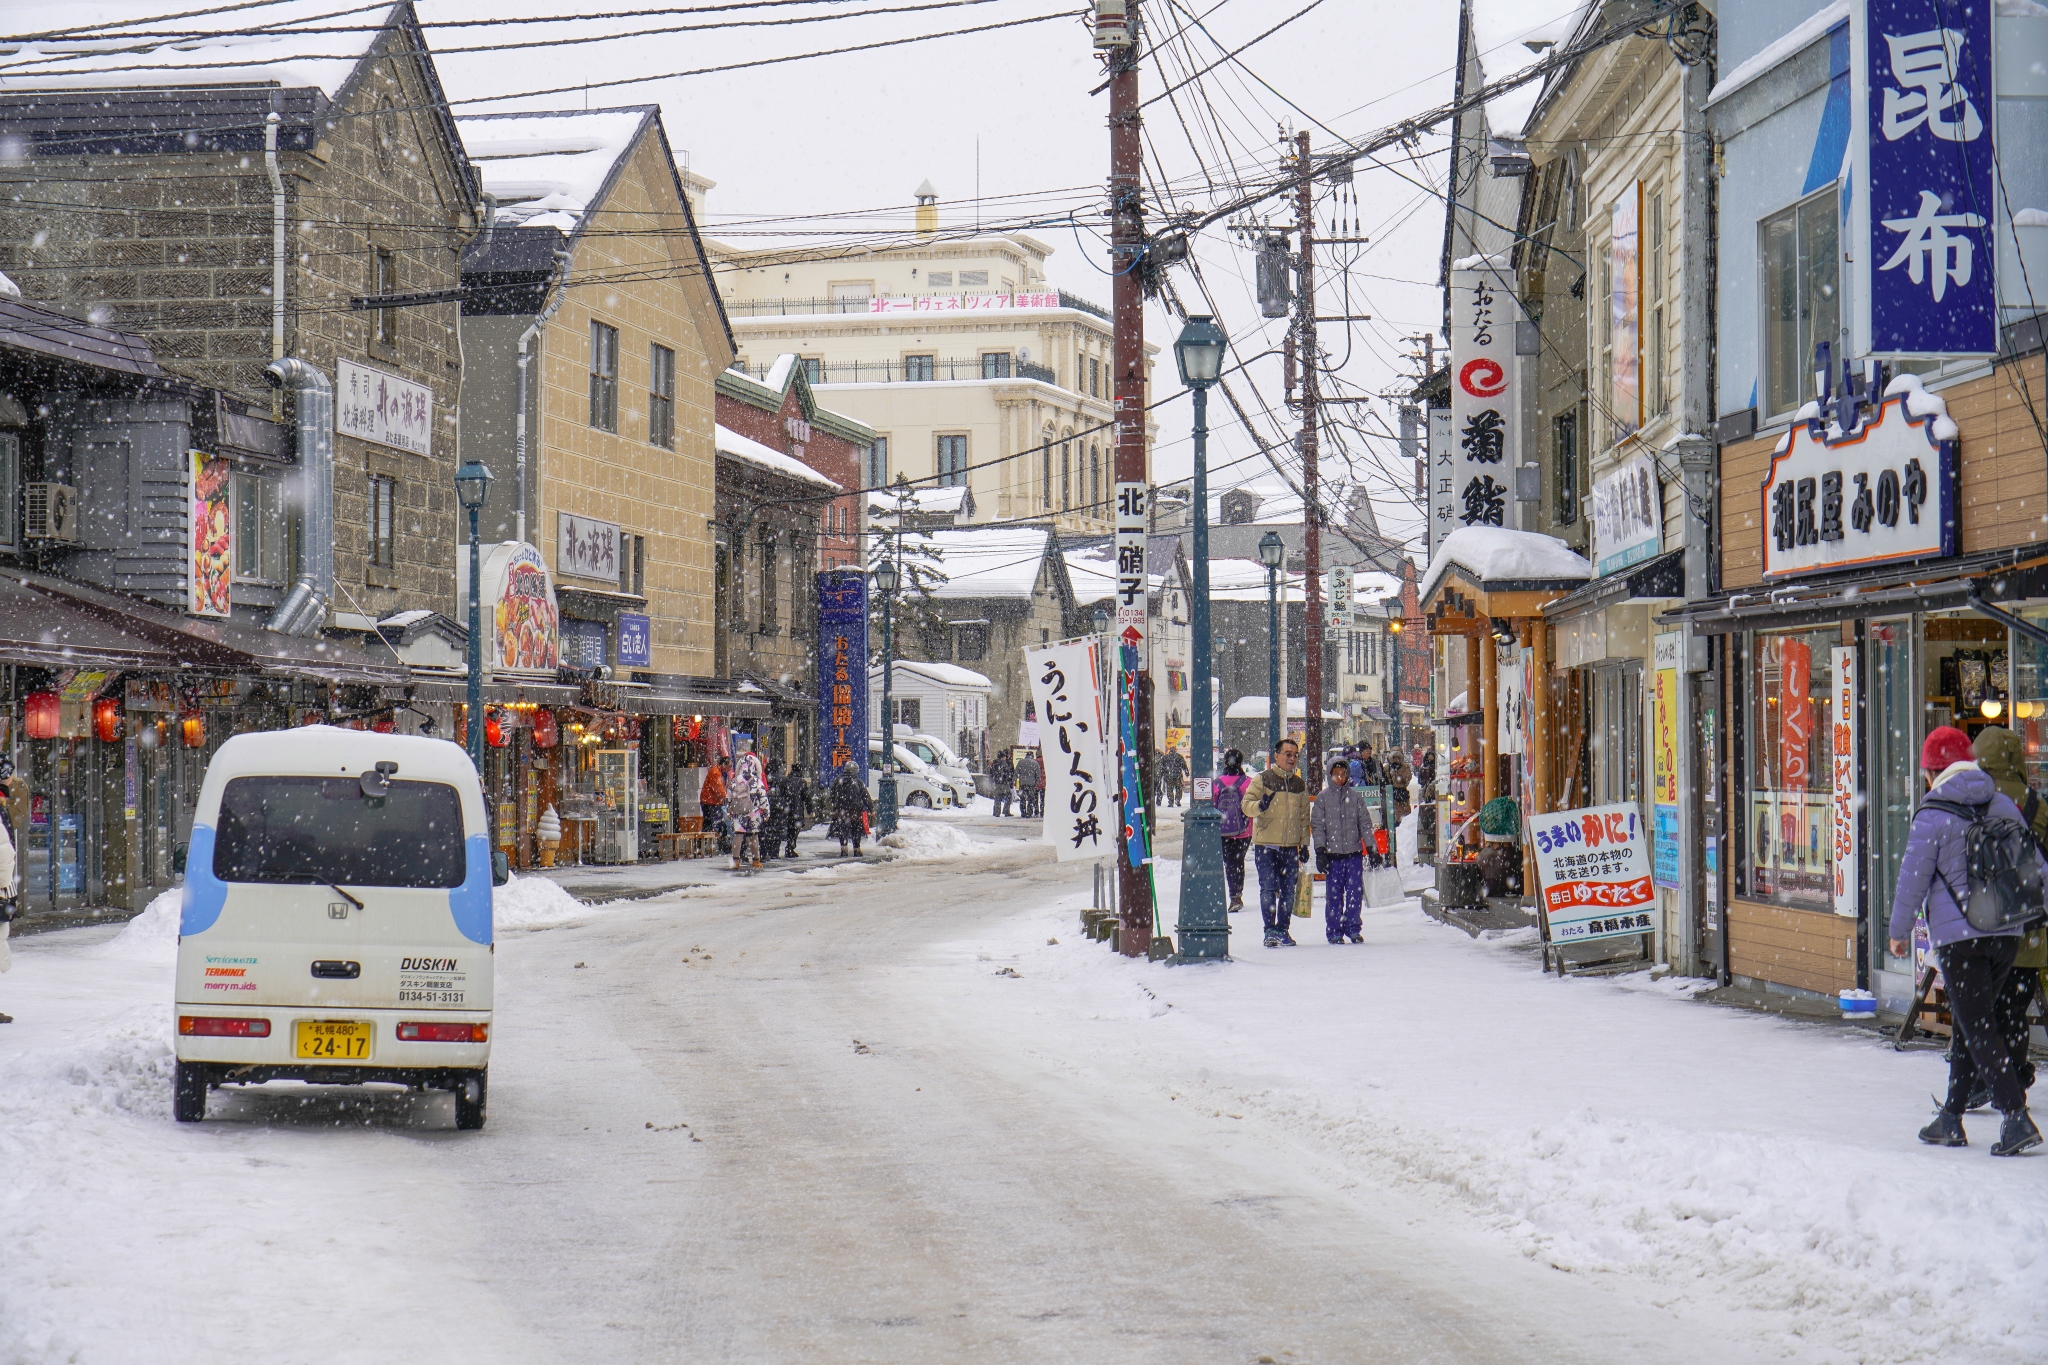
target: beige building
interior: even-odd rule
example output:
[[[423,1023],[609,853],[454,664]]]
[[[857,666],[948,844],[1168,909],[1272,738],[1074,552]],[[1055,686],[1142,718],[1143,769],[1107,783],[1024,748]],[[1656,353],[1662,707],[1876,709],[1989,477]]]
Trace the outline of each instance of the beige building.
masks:
[[[927,182],[919,191],[918,240],[908,245],[852,254],[818,251],[793,261],[788,249],[743,250],[711,243],[719,289],[746,372],[759,378],[782,352],[797,354],[824,402],[873,428],[878,435],[863,481],[872,488],[902,477],[921,487],[970,487],[977,522],[1046,518],[1068,534],[1100,534],[1113,528],[1112,327],[1106,310],[1047,284],[1044,266],[1053,248],[1022,233],[953,236],[940,231],[936,196]],[[1147,345],[1147,383],[1158,347]]]

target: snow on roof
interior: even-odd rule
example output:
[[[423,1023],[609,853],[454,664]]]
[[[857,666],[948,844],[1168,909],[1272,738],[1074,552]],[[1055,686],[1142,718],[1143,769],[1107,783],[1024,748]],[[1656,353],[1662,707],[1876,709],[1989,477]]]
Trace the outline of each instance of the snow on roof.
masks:
[[[1848,19],[1849,0],[1832,1],[1753,55],[1741,61],[1715,84],[1708,96],[1709,105],[1729,96],[1779,65]]]
[[[946,686],[985,689],[992,688],[991,680],[983,674],[952,664],[898,659],[896,663],[897,677],[906,671],[920,673]],[[879,682],[882,670],[878,665],[870,669],[870,683]]]
[[[1529,42],[1560,45],[1570,40],[1588,6],[1583,0],[1561,6],[1557,0],[1474,0],[1472,11],[1473,38],[1484,82],[1489,83],[1517,74],[1549,55],[1550,49],[1532,50]],[[1487,127],[1496,136],[1519,138],[1546,82],[1536,78],[1487,102],[1485,109]]]
[[[767,387],[781,393],[785,389],[792,373],[801,359],[793,353],[781,353],[766,372],[761,382]]]
[[[589,111],[472,115],[458,117],[456,123],[485,190],[499,198],[499,219],[512,224],[572,231],[633,143],[652,108],[648,106]]]
[[[1098,544],[1063,551],[1062,555],[1077,602],[1088,603],[1110,596],[1115,591],[1116,575],[1114,569],[1115,550],[1113,542],[1105,541]],[[1163,588],[1164,575],[1148,574],[1148,592]]]
[[[921,545],[938,551],[936,573],[944,578],[932,586],[933,598],[1030,597],[1034,592],[1050,535],[1044,528],[1020,527],[996,529],[961,528],[918,533],[905,538],[905,554],[915,553]]]
[[[805,482],[839,491],[839,484],[792,457],[730,430],[722,425],[715,427],[715,446],[717,453]]]
[[[391,22],[400,5],[355,12],[342,22],[307,23],[335,19],[335,6],[327,0],[285,0],[263,6],[260,18],[238,5],[177,15],[176,30],[189,36],[173,39],[139,36],[124,39],[115,24],[129,23],[138,33],[163,32],[164,24],[132,22],[160,17],[166,12],[158,0],[70,0],[55,9],[45,1],[0,0],[0,26],[11,32],[36,32],[58,19],[72,35],[27,42],[0,57],[0,90],[276,85],[288,89],[314,88],[333,100],[380,35],[379,24]],[[253,31],[276,26],[296,31],[273,36]]]
[[[906,499],[915,511],[927,513],[958,513],[966,504],[970,493],[967,485],[910,489]],[[897,510],[898,492],[890,490],[877,489],[871,490],[870,505],[872,510],[892,515]]]
[[[1534,581],[1591,579],[1593,566],[1556,537],[1493,526],[1467,526],[1449,532],[1426,571],[1419,587],[1421,597],[1428,598],[1454,563],[1484,582],[1506,580]]]
[[[1268,695],[1244,695],[1233,702],[1225,713],[1225,719],[1262,719],[1270,716],[1270,701]],[[1305,698],[1297,696],[1285,699],[1285,715],[1289,718],[1306,719]],[[1342,713],[1324,709],[1323,720],[1343,720]]]

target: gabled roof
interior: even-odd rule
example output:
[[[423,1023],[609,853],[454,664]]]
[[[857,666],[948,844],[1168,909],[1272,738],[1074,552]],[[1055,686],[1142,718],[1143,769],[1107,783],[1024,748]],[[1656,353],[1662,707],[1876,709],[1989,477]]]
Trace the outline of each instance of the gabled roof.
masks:
[[[817,428],[856,445],[871,445],[876,438],[875,430],[849,416],[817,406],[814,390],[798,356],[785,354],[778,358],[763,380],[755,380],[737,367],[720,371],[714,383],[718,393],[773,414],[781,411],[788,396],[793,392],[802,418]]]
[[[1035,594],[1042,571],[1050,567],[1054,587],[1064,607],[1073,603],[1073,592],[1054,532],[1045,526],[1006,526],[1002,527],[972,527],[905,534],[904,553],[910,556],[925,547],[938,551],[935,574],[943,578],[931,588],[934,599],[990,599],[1028,602]]]
[[[0,347],[33,352],[58,360],[145,378],[168,378],[156,362],[150,344],[140,336],[92,325],[14,297],[0,296]]]
[[[840,485],[796,459],[718,424],[715,428],[715,448],[717,454],[762,470],[837,493],[842,491]]]

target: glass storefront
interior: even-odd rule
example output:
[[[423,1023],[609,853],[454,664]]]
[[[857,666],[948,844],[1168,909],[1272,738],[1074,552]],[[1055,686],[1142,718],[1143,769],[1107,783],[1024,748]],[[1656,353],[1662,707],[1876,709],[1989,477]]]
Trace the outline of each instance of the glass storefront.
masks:
[[[1743,829],[1744,855],[1735,865],[1737,894],[1769,904],[1820,911],[1833,910],[1830,784],[1832,761],[1831,650],[1840,643],[1841,629],[1832,626],[1820,630],[1752,635],[1745,663],[1745,745],[1737,761],[1743,765],[1747,800]]]

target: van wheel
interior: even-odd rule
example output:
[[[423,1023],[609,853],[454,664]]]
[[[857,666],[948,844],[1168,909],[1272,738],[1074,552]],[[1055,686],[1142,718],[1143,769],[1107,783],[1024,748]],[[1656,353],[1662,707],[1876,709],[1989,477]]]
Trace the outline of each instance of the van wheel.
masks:
[[[487,1068],[480,1068],[464,1075],[453,1088],[456,1112],[456,1129],[461,1130],[479,1130],[485,1125],[487,1097]]]
[[[905,804],[910,807],[917,808],[930,808],[932,804],[930,796],[923,792],[912,792],[906,797]]]
[[[183,1124],[204,1121],[208,1095],[208,1070],[202,1063],[177,1062],[175,1070],[173,1108],[175,1120]]]

